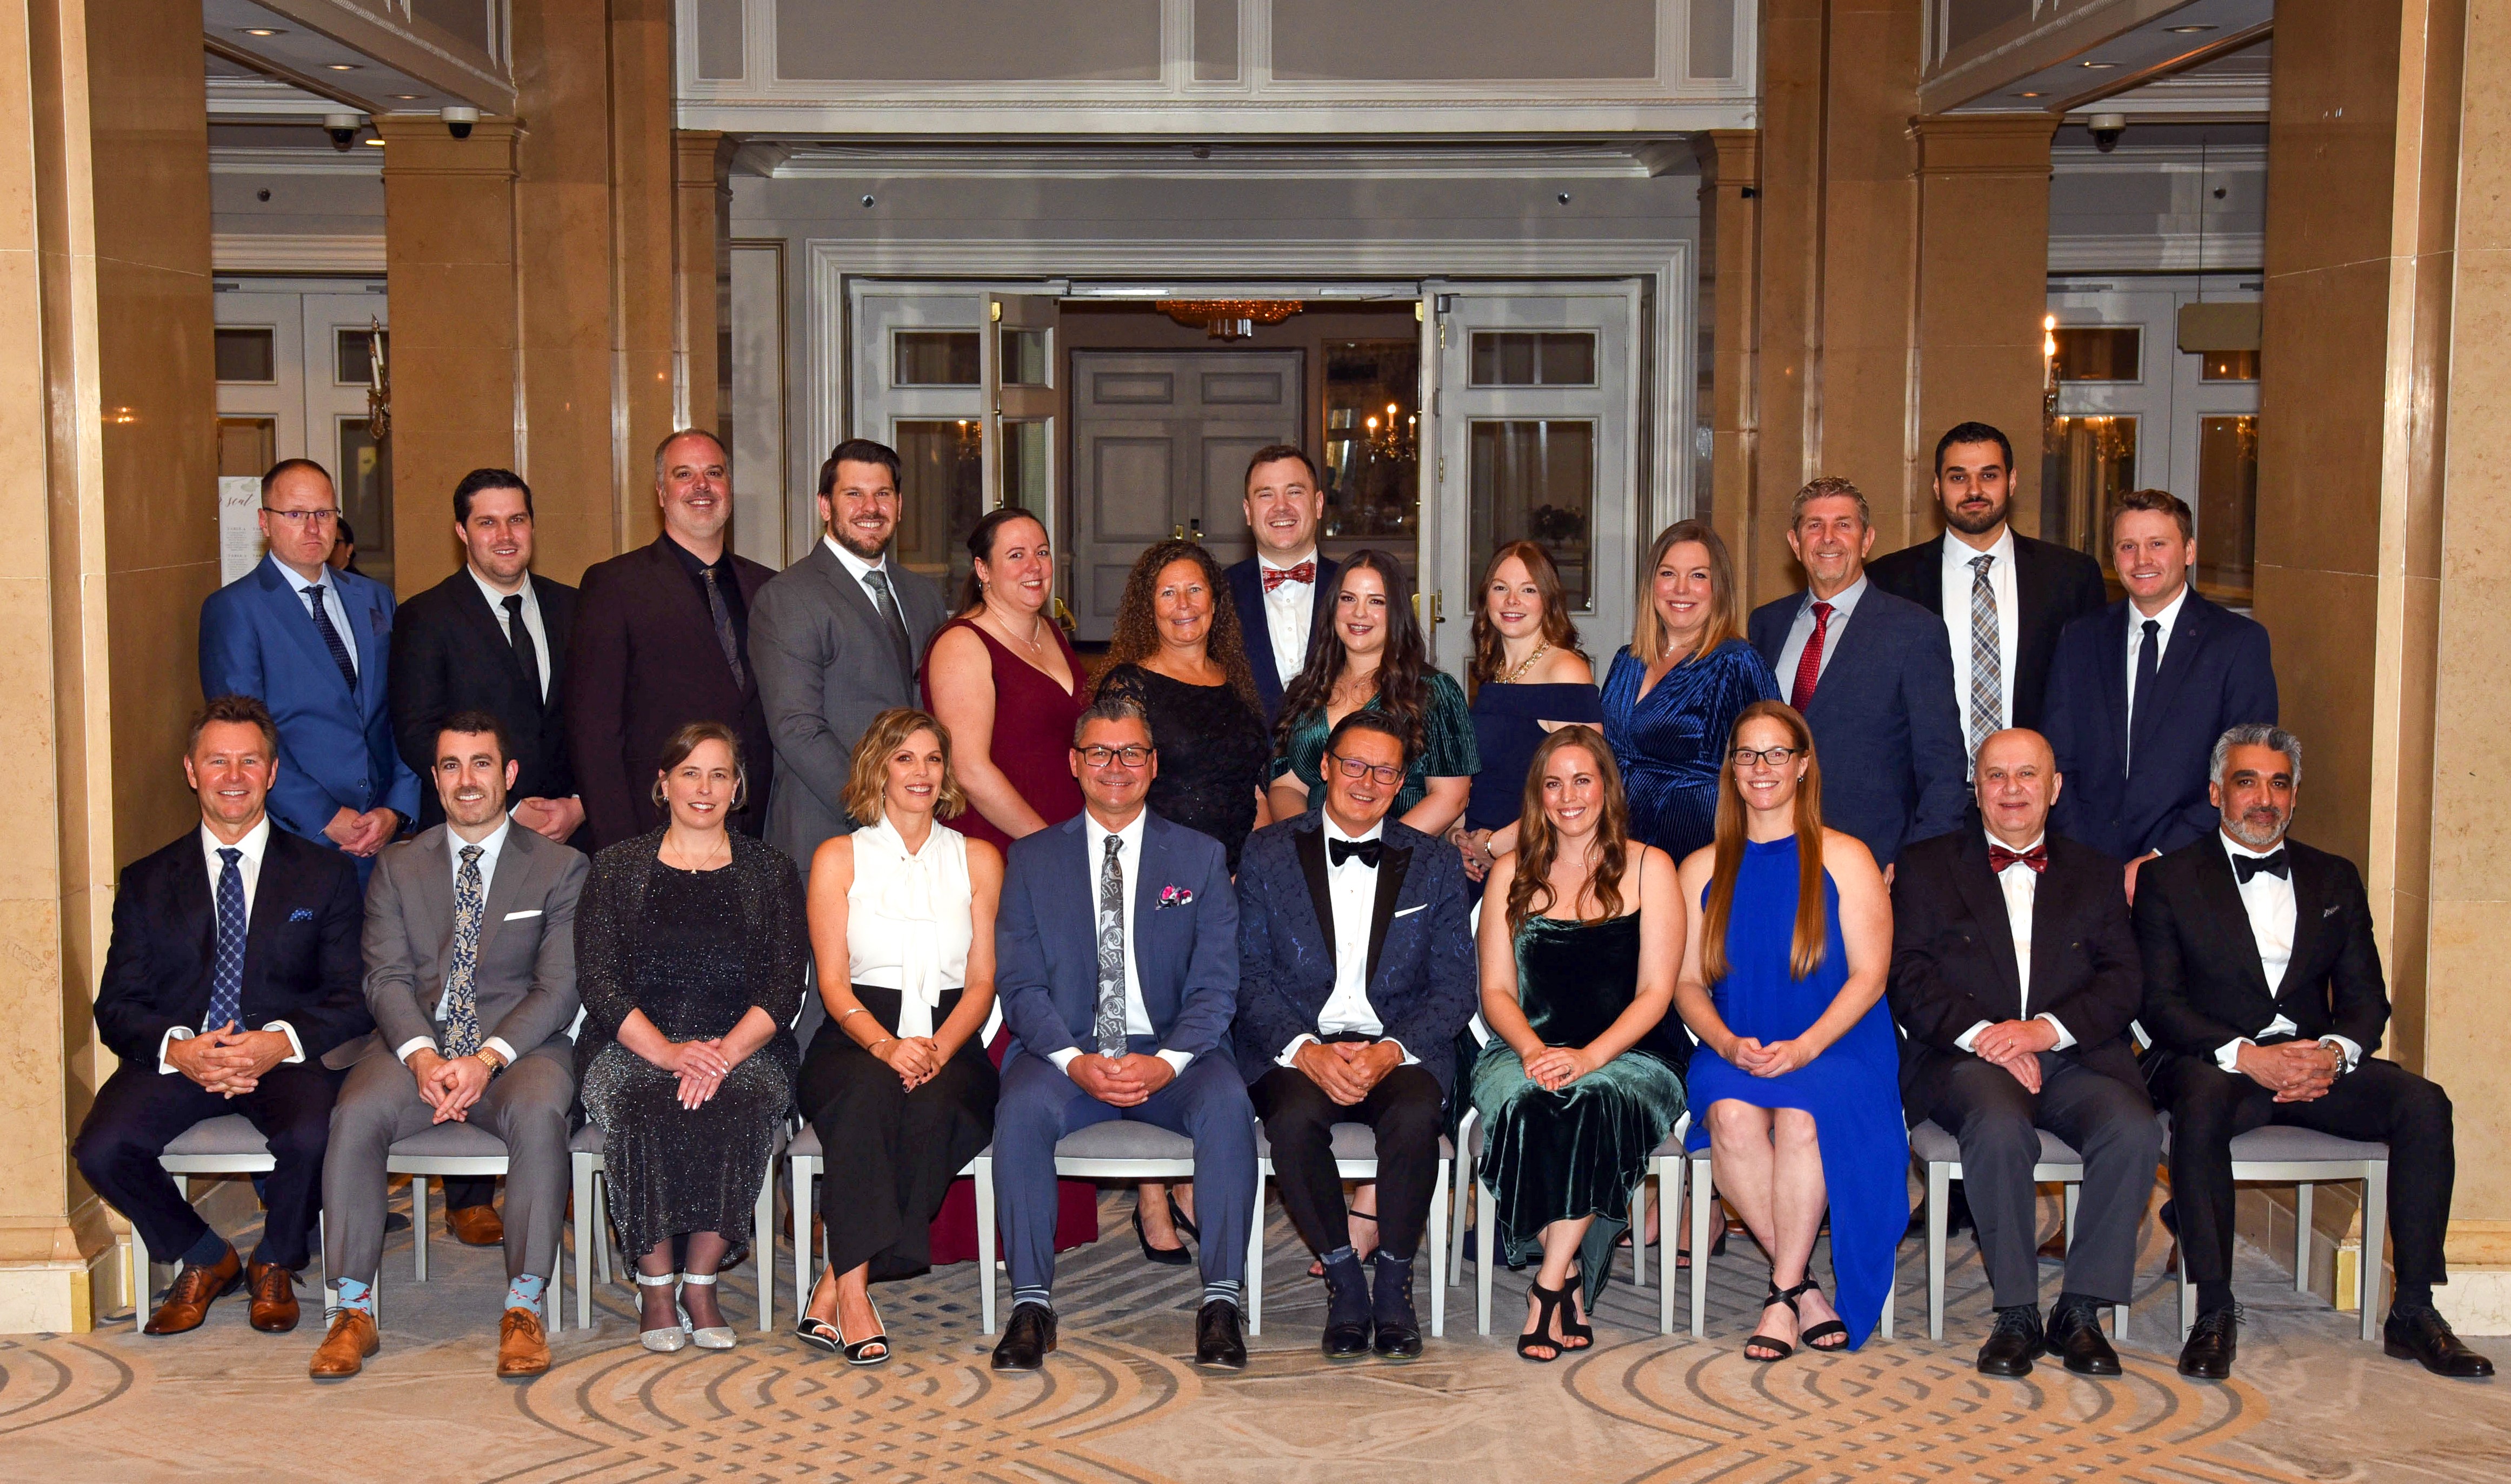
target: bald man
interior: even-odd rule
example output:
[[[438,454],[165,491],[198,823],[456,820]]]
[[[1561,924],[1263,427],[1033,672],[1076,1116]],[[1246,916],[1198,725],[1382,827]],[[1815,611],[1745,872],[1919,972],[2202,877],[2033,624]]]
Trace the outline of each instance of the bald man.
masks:
[[[2119,1376],[2121,1365],[2097,1321],[2098,1309],[2130,1299],[2137,1236],[2154,1179],[2161,1136],[2127,1034],[2144,991],[2141,962],[2117,865],[2094,849],[2047,832],[2047,819],[2063,786],[2049,742],[2037,733],[2015,728],[1988,736],[1973,761],[1979,823],[1910,847],[1901,855],[1893,894],[1896,942],[1888,994],[1905,1035],[1903,1101],[1912,1123],[1928,1118],[1959,1138],[1967,1195],[1996,1308],[1995,1323],[1977,1359],[1982,1374],[2020,1378],[2046,1352],[2079,1375]],[[2039,1308],[2034,1167],[2043,1128],[2080,1152],[2087,1167],[2061,1296],[2044,1328]]]

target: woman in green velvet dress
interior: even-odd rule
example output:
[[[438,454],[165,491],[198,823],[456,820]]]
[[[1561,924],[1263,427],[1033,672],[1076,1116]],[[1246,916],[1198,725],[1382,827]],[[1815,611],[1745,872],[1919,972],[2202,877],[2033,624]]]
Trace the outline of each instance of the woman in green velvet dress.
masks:
[[[1497,1200],[1497,1236],[1515,1262],[1541,1258],[1518,1352],[1544,1362],[1594,1343],[1586,1320],[1605,1278],[1633,1188],[1686,1106],[1680,1071],[1641,1043],[1669,1011],[1686,925],[1674,861],[1658,849],[1629,839],[1627,806],[1611,752],[1594,727],[1574,724],[1552,733],[1533,756],[1526,788],[1517,852],[1496,861],[1486,890],[1479,936],[1484,1016],[1494,1036],[1475,1066],[1470,1094],[1486,1129],[1479,1173]]]

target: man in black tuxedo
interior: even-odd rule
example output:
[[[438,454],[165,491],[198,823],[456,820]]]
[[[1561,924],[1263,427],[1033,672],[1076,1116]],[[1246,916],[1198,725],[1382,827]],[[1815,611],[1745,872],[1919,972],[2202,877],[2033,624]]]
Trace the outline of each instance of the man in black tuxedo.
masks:
[[[1304,666],[1311,639],[1333,599],[1339,564],[1322,557],[1316,541],[1325,502],[1313,465],[1299,447],[1273,443],[1253,454],[1246,477],[1245,514],[1258,552],[1226,569],[1244,645],[1268,728],[1277,720],[1284,691]]]
[[[1866,569],[1875,588],[1914,602],[1940,617],[1946,629],[1966,755],[1974,758],[1987,737],[2006,727],[2040,728],[2050,666],[2062,630],[2075,619],[2101,611],[2107,599],[2099,562],[2086,553],[2018,534],[2009,524],[2013,456],[2010,440],[1996,427],[1966,421],[1946,432],[1937,446],[1933,488],[1947,528],[1942,534],[1877,559]]]
[[[2151,1192],[2161,1139],[2128,1036],[2144,984],[2118,871],[2105,856],[2047,830],[2050,808],[2064,787],[2045,739],[2018,728],[1987,738],[1975,763],[1975,792],[1983,825],[1918,843],[1903,853],[1892,893],[1895,928],[1889,997],[1905,1036],[1901,1085],[1911,1121],[1929,1119],[1960,1139],[1964,1184],[1996,1308],[1996,1322],[1976,1362],[1983,1374],[2021,1378],[2045,1351],[2080,1375],[2119,1376],[2119,1358],[2099,1328],[2099,1309],[2132,1299],[2138,1232]],[[2081,1153],[2087,1169],[2062,1293],[2044,1330],[2038,1306],[2035,1166],[2043,1127]]]
[[[1363,709],[1345,717],[1327,740],[1326,795],[1322,809],[1258,832],[1250,841],[1237,876],[1239,990],[1233,1035],[1236,1056],[1266,1133],[1293,1224],[1323,1262],[1330,1298],[1322,1343],[1326,1358],[1418,1356],[1422,1342],[1411,1296],[1414,1264],[1436,1188],[1438,1148],[1454,1073],[1451,1046],[1475,1011],[1479,988],[1467,885],[1459,853],[1385,816],[1404,783],[1410,747],[1401,730],[1379,713]],[[1368,1276],[1353,1245],[1331,1134],[1338,1122],[1371,1125],[1376,1136],[1379,1242]]]
[[[2141,862],[2215,834],[2217,814],[2209,799],[2208,765],[2217,739],[2230,726],[2277,721],[2278,704],[2268,634],[2261,625],[2205,599],[2188,581],[2196,551],[2190,507],[2165,490],[2138,490],[2121,497],[2110,525],[2110,553],[2127,596],[2101,613],[2078,619],[2063,633],[2051,667],[2045,728],[2068,785],[2052,820],[2055,828],[2126,863],[2127,893],[2133,901]]]
[[[2224,1380],[2236,1353],[2238,1311],[2229,1288],[2234,1200],[2228,1146],[2233,1136],[2273,1123],[2389,1145],[2388,1213],[2396,1282],[2385,1329],[2386,1352],[2449,1377],[2490,1378],[2492,1363],[2461,1343],[2432,1305],[2432,1286],[2446,1281],[2444,1244],[2455,1170],[2452,1104],[2440,1087],[2389,1061],[2373,1058],[2390,1011],[2365,889],[2351,861],[2287,839],[2302,766],[2299,739],[2266,723],[2227,729],[2212,750],[2209,772],[2219,829],[2145,865],[2133,912],[2145,976],[2141,1021],[2153,1042],[2145,1059],[2152,1088],[2174,1122],[2169,1169],[2184,1274],[2197,1287],[2198,1317],[2178,1362],[2183,1376]]]
[[[86,1182],[131,1220],[154,1253],[178,1256],[182,1269],[143,1332],[161,1336],[197,1328],[217,1297],[248,1287],[252,1327],[275,1334],[297,1324],[294,1275],[309,1259],[330,1115],[340,1075],[326,1059],[349,1050],[374,1027],[360,987],[361,896],[355,858],[275,828],[264,806],[278,767],[276,727],[262,703],[247,696],[214,697],[193,722],[184,770],[203,811],[200,826],[120,873],[111,938],[94,1013],[98,1036],[122,1063],[98,1090],[71,1150]],[[263,1186],[268,1219],[249,1264],[199,1216],[159,1162],[167,1145],[196,1123],[233,1112],[245,1116],[265,1135],[275,1165]]]

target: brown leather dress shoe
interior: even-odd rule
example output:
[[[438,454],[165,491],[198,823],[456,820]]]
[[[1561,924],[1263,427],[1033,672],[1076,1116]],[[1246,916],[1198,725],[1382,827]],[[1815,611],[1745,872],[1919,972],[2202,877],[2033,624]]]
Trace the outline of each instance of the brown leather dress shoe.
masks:
[[[156,1337],[182,1333],[201,1326],[213,1301],[243,1286],[243,1266],[237,1253],[231,1247],[217,1264],[205,1267],[187,1264],[182,1267],[171,1286],[165,1302],[155,1311],[142,1332]]]
[[[294,1289],[295,1275],[290,1271],[276,1265],[255,1261],[247,1266],[247,1284],[251,1297],[249,1315],[252,1328],[267,1333],[291,1332],[299,1323],[300,1312]]]
[[[318,1380],[344,1379],[361,1373],[364,1358],[373,1356],[379,1351],[379,1337],[374,1320],[362,1309],[344,1308],[337,1311],[326,1339],[314,1353],[308,1367],[309,1376]]]
[[[509,1307],[502,1316],[496,1373],[502,1379],[524,1379],[545,1373],[551,1365],[551,1356],[543,1324],[539,1316],[524,1309]]]
[[[490,1247],[502,1245],[504,1238],[502,1220],[493,1205],[483,1205],[449,1208],[445,1214],[446,1231],[462,1244],[479,1247]]]

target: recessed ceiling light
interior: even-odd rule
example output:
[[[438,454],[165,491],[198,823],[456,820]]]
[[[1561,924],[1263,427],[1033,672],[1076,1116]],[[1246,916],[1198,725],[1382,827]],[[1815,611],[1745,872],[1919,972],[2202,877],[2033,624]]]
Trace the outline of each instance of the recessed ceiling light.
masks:
[[[384,147],[387,141],[379,136],[367,138],[364,141],[366,145],[372,147]]]
[[[422,95],[399,94],[388,95],[395,100],[417,100],[421,98]]]
[[[2083,68],[2099,70],[2113,69],[2119,66],[2119,62],[2103,60],[2088,60],[2080,63]]]
[[[2046,95],[2041,91],[2027,91],[2018,93],[2012,95],[2023,98],[2039,98]]]
[[[2211,31],[2220,28],[2214,24],[2187,24],[2164,28],[2170,34],[2197,34]]]
[[[273,37],[284,33],[282,29],[266,27],[243,28],[242,34],[261,38]]]
[[[338,72],[361,70],[360,64],[345,63],[327,64],[327,69]]]

